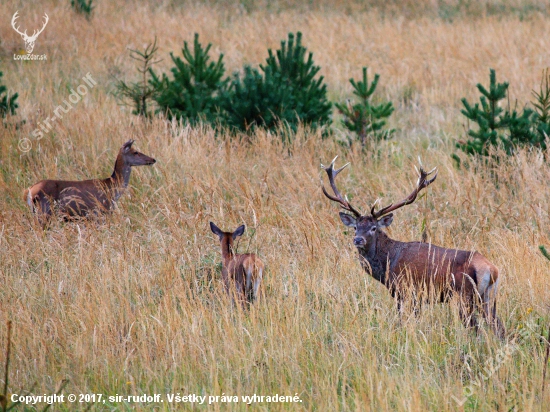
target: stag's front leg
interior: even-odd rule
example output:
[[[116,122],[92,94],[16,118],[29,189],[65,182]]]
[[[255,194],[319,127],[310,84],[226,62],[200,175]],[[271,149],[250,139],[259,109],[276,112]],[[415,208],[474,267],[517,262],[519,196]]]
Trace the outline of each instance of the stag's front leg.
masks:
[[[397,296],[396,300],[397,302],[397,310],[400,318],[400,322],[401,322],[405,315],[405,299],[401,296]],[[420,316],[421,306],[421,301],[417,297],[413,296],[411,302],[413,306],[412,307],[412,311],[416,319]]]
[[[421,308],[422,304],[422,300],[415,296],[413,299],[413,312],[416,318],[418,318],[420,315]]]
[[[404,298],[400,296],[398,297],[397,298],[397,313],[399,317],[399,325],[402,326],[404,325],[403,319],[405,316],[405,301],[402,299]]]
[[[399,324],[403,326],[403,320],[405,313],[405,304],[403,295],[394,291],[392,291],[392,296],[396,301],[396,305],[399,318]]]
[[[403,299],[399,297],[397,299],[397,310],[400,317],[400,319],[403,315],[404,310],[404,306]]]

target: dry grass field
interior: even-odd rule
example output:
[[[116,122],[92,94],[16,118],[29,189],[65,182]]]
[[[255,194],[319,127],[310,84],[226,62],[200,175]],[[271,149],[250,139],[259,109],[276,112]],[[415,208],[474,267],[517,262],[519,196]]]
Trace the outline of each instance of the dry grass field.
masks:
[[[33,394],[53,394],[65,378],[69,381],[62,393],[118,395],[163,394],[164,403],[56,404],[53,410],[161,410],[456,411],[544,411],[550,403],[549,377],[542,392],[545,346],[537,335],[550,324],[550,263],[539,253],[538,245],[550,245],[550,159],[547,153],[523,151],[498,163],[469,159],[454,147],[465,135],[460,97],[477,98],[476,82],[488,83],[489,68],[496,68],[498,81],[510,81],[510,99],[524,105],[550,62],[550,21],[546,2],[499,1],[469,2],[402,1],[353,3],[245,2],[240,5],[163,2],[98,2],[91,22],[74,13],[67,1],[5,1],[0,3],[0,67],[9,90],[19,93],[19,111],[13,121],[25,120],[23,127],[0,127],[0,362],[3,368],[8,319],[14,321],[9,393],[20,393],[36,384]],[[300,30],[326,80],[332,101],[351,97],[350,77],[359,77],[362,65],[381,75],[379,97],[393,101],[397,108],[389,123],[398,133],[373,153],[339,145],[344,129],[334,122],[334,137],[323,139],[319,133],[301,129],[286,148],[277,137],[259,132],[250,143],[215,134],[212,130],[156,121],[144,123],[112,95],[116,79],[135,80],[137,73],[127,48],[141,48],[157,36],[162,60],[156,71],[167,71],[171,66],[169,51],[179,52],[197,31],[203,43],[212,42],[213,57],[223,51],[229,74],[246,63],[257,64],[291,32]],[[418,156],[427,167],[437,166],[440,174],[423,199],[397,212],[388,234],[399,240],[420,240],[424,221],[432,243],[448,247],[478,250],[498,266],[502,275],[498,311],[510,335],[501,342],[485,327],[478,335],[461,325],[456,304],[425,306],[419,315],[399,317],[388,291],[361,269],[350,233],[340,222],[337,209],[320,191],[321,163],[327,164],[336,155],[352,166],[339,177],[341,187],[364,212],[378,196],[385,203],[403,198],[412,189]],[[137,149],[158,159],[154,166],[134,168],[128,191],[113,214],[99,221],[54,224],[49,231],[40,230],[22,199],[23,190],[42,178],[81,179],[110,176],[119,147],[133,137]],[[247,313],[231,306],[222,289],[220,244],[207,225],[211,220],[225,230],[248,225],[237,250],[256,252],[265,263],[264,298]],[[216,403],[201,405],[167,403],[164,393],[205,396],[298,395],[300,403]],[[77,87],[88,72],[98,84],[38,142],[30,133]],[[13,61],[25,45],[9,24],[16,9],[30,32],[46,12],[51,21],[37,40],[34,54],[47,54],[47,61]],[[469,166],[459,168],[449,154],[456,152]],[[22,153],[17,143],[30,137],[31,150]],[[511,342],[520,330],[529,330],[524,338]]]

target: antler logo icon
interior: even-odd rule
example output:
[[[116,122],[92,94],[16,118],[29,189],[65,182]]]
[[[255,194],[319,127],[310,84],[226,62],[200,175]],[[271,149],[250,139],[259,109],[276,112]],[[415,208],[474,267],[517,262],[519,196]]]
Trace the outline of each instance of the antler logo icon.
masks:
[[[49,20],[49,18],[47,14],[44,15],[44,22],[42,27],[39,31],[34,31],[32,36],[27,36],[27,31],[23,32],[20,31],[18,26],[16,26],[16,20],[19,16],[17,10],[15,14],[14,14],[11,22],[12,26],[17,33],[20,34],[25,42],[25,48],[28,54],[31,54],[34,48],[36,40],[38,36],[45,28]]]

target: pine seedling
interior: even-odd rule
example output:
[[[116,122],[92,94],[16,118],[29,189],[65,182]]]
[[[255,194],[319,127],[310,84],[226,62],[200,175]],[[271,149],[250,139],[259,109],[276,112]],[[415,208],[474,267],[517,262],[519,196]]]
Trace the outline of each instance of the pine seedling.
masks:
[[[146,46],[145,50],[142,52],[130,49],[130,57],[138,61],[140,65],[137,69],[142,77],[140,81],[128,84],[123,81],[119,81],[116,85],[116,89],[115,94],[122,99],[127,99],[131,101],[131,105],[134,107],[133,114],[149,118],[153,114],[149,110],[150,105],[154,100],[157,90],[149,82],[148,75],[152,66],[162,60],[155,60],[155,54],[158,50],[156,37],[154,42]]]
[[[542,393],[544,393],[546,377],[547,367],[550,357],[550,328],[549,326],[548,332],[548,336],[545,343],[546,343],[546,354],[545,354],[542,379]],[[546,249],[543,245],[540,245],[539,248],[542,254],[550,261],[550,255]]]
[[[352,105],[350,101],[335,104],[336,108],[344,117],[343,124],[350,132],[355,133],[357,138],[364,148],[367,144],[369,136],[378,141],[390,138],[395,130],[382,130],[386,124],[385,120],[393,113],[394,109],[392,102],[387,102],[376,105],[371,104],[370,100],[376,89],[380,78],[379,74],[375,74],[373,81],[369,85],[368,76],[368,68],[364,66],[362,80],[356,81],[352,78],[349,80],[354,89],[353,93],[360,101]],[[352,144],[352,139],[348,137],[349,144]]]
[[[225,94],[223,106],[226,116],[227,123],[231,128],[243,131],[249,131],[255,128],[260,127],[276,131],[282,126],[295,131],[300,123],[315,128],[330,124],[330,117],[331,105],[326,96],[326,86],[323,82],[323,76],[317,77],[320,68],[313,63],[313,53],[308,53],[305,47],[301,43],[302,36],[299,31],[295,37],[293,33],[288,34],[288,41],[281,41],[281,48],[275,52],[268,50],[268,57],[265,65],[260,65],[260,70],[246,66],[243,74],[236,74],[233,78],[229,88]]]
[[[195,34],[193,46],[193,50],[190,49],[188,43],[184,41],[182,52],[184,60],[170,52],[172,60],[175,65],[171,70],[174,79],[170,79],[163,73],[161,78],[155,74],[153,70],[149,69],[151,76],[150,83],[157,92],[154,97],[162,112],[166,113],[168,118],[182,119],[188,123],[195,124],[201,121],[214,124],[220,120],[220,98],[227,86],[228,79],[223,79],[225,68],[223,61],[223,54],[221,54],[216,62],[210,61],[209,51],[212,45],[208,44],[204,49],[199,41],[199,35]]]
[[[277,126],[280,118],[286,118],[291,113],[283,113],[285,100],[289,93],[289,89],[283,86],[278,93],[272,93],[279,85],[274,80],[270,70],[264,76],[256,69],[249,66],[245,66],[242,76],[237,74],[233,78],[228,91],[225,96],[224,108],[226,113],[226,118],[227,124],[230,128],[246,132],[252,131],[255,127],[263,127],[274,130]]]
[[[544,257],[550,261],[550,254],[543,245],[540,245],[539,248]]]
[[[468,119],[478,125],[478,131],[470,129],[467,134],[472,138],[466,142],[459,142],[457,146],[469,154],[479,154],[488,155],[489,147],[498,145],[503,136],[499,134],[499,130],[507,126],[502,116],[504,111],[498,104],[506,98],[506,93],[509,86],[508,82],[502,83],[497,83],[495,70],[491,69],[489,90],[479,83],[476,86],[481,93],[480,104],[476,103],[473,107],[464,97],[462,101],[464,108],[461,112]]]
[[[487,156],[491,146],[501,146],[509,156],[513,154],[518,147],[525,146],[543,147],[544,141],[535,130],[535,111],[527,107],[520,113],[516,110],[510,111],[509,104],[507,109],[503,109],[500,104],[507,97],[508,83],[497,83],[495,71],[491,68],[489,90],[480,84],[476,86],[481,93],[480,102],[472,106],[464,97],[462,101],[464,108],[461,113],[479,126],[476,131],[471,129],[467,132],[470,139],[465,142],[461,141],[456,145],[469,154],[479,154]]]
[[[538,92],[534,90],[532,92],[535,98],[535,99],[532,103],[535,109],[534,120],[536,129],[540,142],[540,146],[544,149],[546,149],[546,139],[550,137],[550,73],[548,69],[543,71],[540,87]]]
[[[274,53],[269,48],[265,66],[260,65],[266,79],[270,78],[275,90],[280,96],[282,103],[280,110],[280,119],[291,125],[294,130],[299,122],[315,128],[330,124],[331,103],[327,100],[327,87],[322,76],[316,77],[321,68],[314,64],[312,51],[308,53],[306,48],[302,44],[302,33],[297,31],[296,35],[289,33],[287,42],[281,41],[281,48]]]
[[[93,9],[95,8],[92,4],[93,0],[71,0],[71,5],[74,10],[78,13],[84,15],[87,20],[90,20],[92,16]]]
[[[4,118],[9,115],[15,115],[17,107],[19,107],[16,101],[18,97],[18,93],[13,94],[10,96],[6,86],[0,83],[0,117]],[[0,81],[4,73],[0,71]]]
[[[541,143],[541,140],[535,130],[534,116],[535,112],[529,108],[525,108],[521,114],[518,114],[515,110],[511,112],[506,112],[504,116],[504,121],[507,126],[509,132],[507,136],[509,138],[504,138],[502,142],[507,154],[513,154],[516,148],[522,146],[531,146],[540,147]]]

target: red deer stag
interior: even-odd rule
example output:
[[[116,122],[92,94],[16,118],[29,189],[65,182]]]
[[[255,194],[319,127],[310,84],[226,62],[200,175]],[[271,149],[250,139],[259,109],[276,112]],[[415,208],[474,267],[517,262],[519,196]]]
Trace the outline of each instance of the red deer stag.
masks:
[[[212,222],[210,222],[210,227],[213,233],[217,235],[220,240],[223,260],[222,277],[226,292],[231,295],[231,289],[234,285],[237,296],[243,306],[245,302],[252,303],[258,298],[260,290],[260,285],[264,268],[262,261],[254,254],[235,254],[233,249],[234,241],[244,233],[245,229],[244,225],[239,226],[234,232],[224,232],[220,229]]]
[[[321,166],[327,173],[334,196],[329,194],[323,185],[322,189],[325,196],[338,203],[343,209],[351,214],[340,212],[340,217],[344,225],[355,229],[354,244],[357,248],[361,264],[370,275],[385,285],[397,300],[398,310],[401,311],[404,296],[409,289],[417,296],[423,292],[435,297],[443,303],[454,293],[459,294],[461,301],[461,317],[465,324],[478,328],[474,310],[477,304],[481,302],[483,315],[498,336],[503,338],[504,328],[496,313],[496,296],[498,281],[498,269],[486,258],[477,252],[449,249],[422,242],[403,242],[391,239],[382,229],[389,226],[393,220],[392,212],[415,201],[419,192],[433,182],[437,176],[437,171],[431,179],[427,178],[437,169],[427,172],[420,168],[417,185],[410,195],[400,202],[375,210],[376,202],[372,207],[369,215],[363,215],[353,207],[346,198],[342,196],[335,184],[335,178],[349,163],[338,169],[334,170],[335,157],[329,167]]]
[[[24,191],[24,199],[32,210],[37,213],[44,226],[55,211],[66,219],[77,217],[85,217],[95,213],[108,211],[112,209],[128,185],[132,166],[151,165],[157,161],[132,148],[133,140],[129,140],[121,148],[116,159],[114,170],[110,178],[102,179],[96,179],[80,181],[42,180]]]

